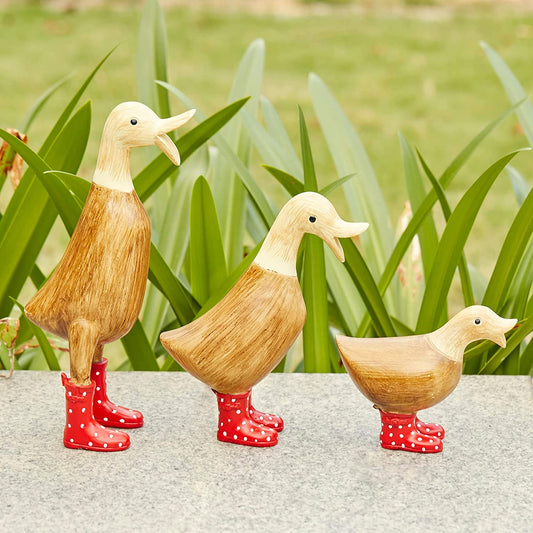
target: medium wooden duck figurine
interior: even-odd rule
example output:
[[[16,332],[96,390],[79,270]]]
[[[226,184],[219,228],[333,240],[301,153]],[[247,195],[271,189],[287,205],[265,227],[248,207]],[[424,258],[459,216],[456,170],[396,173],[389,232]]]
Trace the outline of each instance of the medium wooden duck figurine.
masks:
[[[425,453],[441,452],[443,448],[444,429],[440,425],[423,423],[417,417],[417,412],[435,405],[447,397],[456,387],[461,376],[464,350],[469,343],[477,340],[488,339],[505,348],[506,342],[505,333],[514,327],[516,319],[503,319],[486,306],[474,305],[461,311],[442,327],[432,333],[415,336],[384,338],[354,338],[338,335],[336,339],[344,365],[357,388],[380,410],[382,425],[380,437],[381,446],[385,448]]]
[[[66,391],[66,423],[63,441],[66,447],[105,451],[126,450],[130,444],[129,434],[106,428],[133,428],[143,426],[142,413],[116,405],[108,399],[106,389],[106,360],[103,356],[103,346],[124,336],[132,327],[138,316],[144,296],[149,263],[151,224],[147,214],[134,189],[130,172],[130,151],[132,147],[156,145],[178,166],[180,162],[179,152],[167,133],[186,123],[194,114],[194,110],[162,120],[148,107],[138,102],[127,102],[114,107],[105,124],[96,169],[88,196],[77,225],[62,259],[46,283],[25,307],[25,315],[38,326],[69,341],[71,380],[62,373],[62,381]]]
[[[251,404],[251,388],[265,377],[280,362],[303,328],[306,317],[306,310],[296,271],[297,252],[304,233],[311,233],[320,237],[328,244],[339,260],[344,261],[344,255],[338,237],[354,237],[367,229],[367,223],[348,223],[341,219],[332,204],[324,197],[316,193],[307,192],[295,196],[285,204],[271,228],[255,260],[221,301],[204,315],[186,326],[160,334],[161,342],[174,359],[195,377],[211,387],[217,397],[219,416],[217,439],[221,441],[258,447],[274,446],[278,441],[278,432],[283,429],[283,420],[278,416],[257,411]]]

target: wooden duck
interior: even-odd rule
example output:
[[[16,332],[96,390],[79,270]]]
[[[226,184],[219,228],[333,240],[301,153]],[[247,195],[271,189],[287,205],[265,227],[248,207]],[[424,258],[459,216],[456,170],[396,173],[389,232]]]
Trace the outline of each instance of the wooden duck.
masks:
[[[94,178],[84,207],[69,244],[59,264],[46,283],[25,307],[25,315],[40,327],[69,341],[71,380],[62,373],[62,381],[66,391],[66,424],[64,432],[64,443],[66,447],[105,451],[125,450],[131,441],[126,433],[106,428],[131,428],[143,426],[142,413],[116,405],[108,399],[106,389],[106,360],[103,356],[103,346],[124,336],[130,330],[138,316],[145,292],[149,262],[151,225],[147,214],[134,189],[130,172],[130,151],[132,147],[156,145],[178,166],[180,162],[178,149],[166,133],[186,123],[194,114],[194,110],[162,120],[148,107],[138,102],[127,102],[119,105],[111,112],[105,124]]]
[[[344,261],[344,254],[338,238],[357,236],[368,228],[367,223],[349,223],[342,220],[331,203],[318,193],[307,192],[295,196],[285,204],[271,228],[255,260],[224,298],[203,316],[184,327],[162,333],[161,342],[174,359],[195,377],[212,388],[216,395],[219,412],[217,440],[239,444],[264,447],[277,445],[279,431],[283,430],[283,420],[278,416],[257,411],[251,404],[251,388],[266,376],[280,362],[303,328],[306,316],[306,310],[296,272],[297,251],[304,233],[311,233],[320,237],[328,244],[339,260]]]
[[[477,340],[488,339],[505,348],[506,342],[505,333],[514,327],[516,319],[503,319],[486,306],[474,305],[461,311],[442,327],[432,333],[415,336],[384,338],[354,338],[338,335],[336,340],[346,369],[358,389],[380,410],[382,425],[380,437],[381,446],[385,448],[425,453],[442,452],[443,427],[435,424],[425,424],[417,418],[417,412],[437,404],[447,397],[456,387],[461,376],[464,350],[469,343]]]

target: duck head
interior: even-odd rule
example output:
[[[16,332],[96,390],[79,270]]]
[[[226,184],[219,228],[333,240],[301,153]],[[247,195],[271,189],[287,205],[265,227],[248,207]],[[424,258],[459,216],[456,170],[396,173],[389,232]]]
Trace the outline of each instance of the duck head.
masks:
[[[164,119],[159,118],[156,113],[144,104],[137,102],[125,102],[116,106],[109,115],[105,124],[99,153],[97,167],[93,181],[100,184],[121,190],[129,190],[133,188],[129,171],[129,152],[133,147],[157,146],[176,165],[180,165],[180,155],[177,148],[167,133],[183,125],[190,120],[195,113],[195,108],[176,116]]]
[[[318,236],[329,246],[337,258],[342,262],[344,261],[344,253],[339,238],[355,237],[368,229],[369,223],[357,223],[344,221],[338,214],[331,202],[322,195],[312,192],[306,192],[295,196],[287,202],[280,212],[255,260],[262,267],[288,275],[296,275],[296,256],[303,234],[308,233]]]
[[[506,319],[501,317],[489,308],[481,305],[473,305],[459,312],[450,322],[455,324],[464,331],[466,338],[471,342],[486,339],[490,340],[502,347],[506,347],[506,340],[505,333],[512,329],[517,323],[517,319]]]
[[[429,334],[429,338],[438,349],[449,357],[455,360],[462,360],[464,349],[472,342],[485,339],[491,340],[502,347],[506,346],[505,334],[516,325],[517,319],[506,319],[499,316],[488,307],[480,305],[473,305],[461,311],[442,327]]]

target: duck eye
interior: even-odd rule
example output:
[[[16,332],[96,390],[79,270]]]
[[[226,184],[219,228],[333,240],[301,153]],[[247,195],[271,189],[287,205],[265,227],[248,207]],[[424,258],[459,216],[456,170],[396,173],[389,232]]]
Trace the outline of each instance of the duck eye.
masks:
[[[311,216],[310,215],[309,220],[311,223],[315,223],[316,221],[316,216]]]
[[[474,320],[475,325],[476,324],[477,325],[481,324],[481,319],[477,318]]]
[[[137,119],[134,118],[130,120],[130,124],[132,125],[136,125],[138,123]]]

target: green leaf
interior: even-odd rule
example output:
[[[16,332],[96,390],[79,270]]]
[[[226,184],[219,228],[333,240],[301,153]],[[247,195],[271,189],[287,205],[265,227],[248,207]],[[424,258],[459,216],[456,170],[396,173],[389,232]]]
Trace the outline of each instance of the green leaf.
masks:
[[[470,273],[464,251],[462,252],[458,266],[461,281],[464,303],[465,307],[473,305],[475,301],[472,282],[470,277]],[[420,160],[424,170],[433,187],[433,188],[437,195],[446,223],[448,222],[452,212],[443,189],[438,181],[431,171],[419,151],[417,151]],[[443,313],[444,319],[447,317],[447,312]],[[446,309],[446,304],[443,308]]]
[[[40,251],[57,215],[54,205],[31,168],[29,168],[15,191],[0,223],[0,255],[3,259],[0,265],[0,316],[8,314],[12,306],[9,297],[18,295],[25,281],[30,274]],[[78,110],[63,128],[51,146],[46,157],[48,167],[41,170],[49,170],[51,166],[71,172],[75,172],[81,162],[87,143],[90,128],[91,114],[90,102]],[[15,138],[3,130],[0,130],[0,136],[10,143],[14,143]],[[17,144],[20,154],[29,152]]]
[[[487,287],[482,304],[491,308],[499,314],[507,296],[510,285],[533,233],[533,188],[527,196],[514,219],[501,248],[498,258]]]
[[[367,309],[375,329],[378,336],[382,337],[387,336],[395,336],[396,332],[377,286],[368,266],[352,240],[348,239],[341,240],[345,256],[345,266],[357,288],[362,299]],[[363,335],[363,329],[365,326],[362,322],[355,336],[359,337]]]
[[[413,211],[416,211],[422,203],[426,195],[421,176],[413,149],[400,132],[399,137],[403,159],[405,176],[410,203]],[[418,230],[418,236],[420,240],[420,246],[424,271],[424,278],[428,279],[438,245],[438,238],[434,220],[430,211],[421,224]]]
[[[200,176],[195,183],[192,194],[191,203],[190,234],[191,284],[192,293],[200,304],[205,303],[209,297],[223,282],[227,277],[226,262],[219,223],[216,208],[209,184],[204,177]]]
[[[156,371],[160,370],[155,354],[140,321],[136,320],[132,328],[129,333],[120,339],[129,360],[132,366],[133,370],[144,371]]]
[[[59,363],[55,354],[44,332],[37,326],[30,321],[28,321],[33,334],[36,338],[38,342],[43,354],[49,369],[53,371],[57,371],[61,370]],[[24,306],[15,300],[13,300],[24,316]]]
[[[231,104],[214,114],[178,139],[175,143],[180,153],[182,165],[186,159],[227,123],[242,107],[249,98],[244,98]],[[171,175],[175,167],[165,154],[160,154],[137,175],[134,180],[134,185],[138,195],[143,202],[147,200],[160,185]]]
[[[304,368],[306,372],[331,372],[332,368],[329,356],[330,351],[329,322],[325,259],[323,242],[317,236],[308,234],[304,236],[303,258],[302,291],[307,311],[307,318],[303,330]],[[299,107],[300,137],[304,176],[304,186],[306,191],[318,192],[318,188],[309,138],[304,116]]]
[[[521,205],[530,191],[532,187],[518,170],[509,164],[506,168],[509,175],[515,196],[519,205]]]
[[[263,168],[269,172],[285,189],[292,197],[303,192],[304,190],[304,184],[299,180],[290,174],[280,169],[267,165],[263,165]]]
[[[356,174],[349,174],[338,179],[326,186],[318,192],[324,196],[328,196],[330,194],[339,187],[356,176]]]
[[[433,330],[438,326],[442,308],[446,300],[453,277],[471,228],[484,199],[495,180],[508,163],[520,150],[517,150],[505,156],[489,167],[467,191],[461,199],[450,217],[439,243],[434,263],[427,281],[416,330],[417,333],[425,333]]]
[[[499,55],[486,43],[482,41],[480,44],[488,58],[493,68],[500,80],[508,96],[511,103],[515,106],[517,116],[523,128],[530,145],[533,146],[533,106],[530,101],[526,92],[511,70]]]

